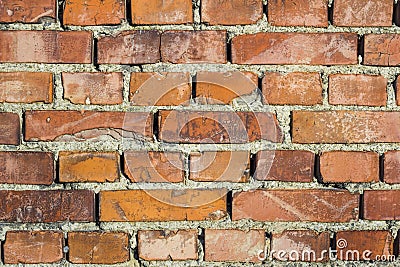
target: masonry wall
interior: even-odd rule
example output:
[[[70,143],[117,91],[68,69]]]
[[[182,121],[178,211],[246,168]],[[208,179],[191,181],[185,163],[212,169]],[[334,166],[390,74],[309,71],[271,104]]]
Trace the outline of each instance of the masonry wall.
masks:
[[[34,0],[28,1],[2,0],[0,8],[0,265],[23,264],[70,266],[90,265],[141,266],[308,266],[399,266],[400,194],[400,94],[398,88],[400,69],[400,4],[392,0],[193,0],[162,1],[158,0]]]

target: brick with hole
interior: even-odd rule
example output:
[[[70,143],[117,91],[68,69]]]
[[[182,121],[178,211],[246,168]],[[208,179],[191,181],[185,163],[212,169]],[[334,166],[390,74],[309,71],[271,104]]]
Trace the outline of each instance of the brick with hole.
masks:
[[[53,101],[53,77],[52,73],[42,72],[11,72],[7,73],[3,72],[4,73],[0,73],[0,102],[15,103],[33,103],[37,102],[52,103]]]
[[[10,0],[4,0],[0,2],[0,22],[11,23],[17,22],[30,23],[40,23],[46,20],[50,19],[52,22],[55,21],[57,12],[56,1],[54,0],[34,0],[30,1]]]
[[[395,184],[400,183],[400,151],[387,151],[384,155],[384,181],[387,183],[391,184]]]
[[[9,264],[40,264],[47,263],[47,264],[60,262],[64,258],[63,250],[64,240],[63,233],[54,231],[46,231],[10,231],[6,233],[6,239],[4,243],[4,263]]]
[[[179,24],[192,23],[193,21],[192,0],[177,0],[173,1],[153,0],[131,0],[131,5],[130,5],[132,17],[132,24]]]
[[[331,151],[327,152],[323,152],[320,157],[320,171],[323,182],[329,183],[368,182],[379,182],[379,156],[377,152],[342,151]]]
[[[129,102],[130,100],[131,105],[138,106],[166,106],[189,105],[191,97],[192,91],[191,77],[190,73],[166,72],[162,73],[148,72],[131,72]]]
[[[14,152],[8,151],[6,152],[0,152],[0,183],[13,184],[49,185],[53,183],[54,177],[54,171],[53,154],[45,152]]]
[[[271,25],[278,26],[293,26],[324,27],[328,27],[328,0],[302,0],[298,1],[294,0],[272,0],[268,2],[268,21]]]
[[[62,73],[62,79],[64,90],[64,98],[75,104],[83,104],[108,105],[121,104],[123,100],[123,78],[122,73]]]
[[[185,176],[184,167],[185,163],[183,154],[178,152],[167,152],[145,151],[128,151],[124,153],[124,172],[132,182],[143,183],[176,183],[183,182]]]
[[[119,154],[116,152],[69,152],[63,151],[59,153],[59,181],[63,183],[74,182],[96,182],[100,183],[109,182],[113,182],[119,178]]]
[[[265,251],[266,240],[264,230],[252,229],[248,230],[228,229],[205,229],[205,241],[204,245],[205,249],[204,261],[225,262],[252,262],[256,263],[260,261],[257,254],[261,251]]]
[[[0,112],[0,144],[13,145],[18,145],[20,142],[20,119],[18,114],[5,112]]]
[[[281,105],[313,105],[322,104],[322,80],[319,73],[292,72],[290,73],[266,72],[262,82],[262,88],[264,99],[263,98],[265,104]]]
[[[366,34],[364,42],[364,49],[363,64],[367,65],[380,66],[396,66],[400,64],[400,36],[393,34]]]
[[[171,260],[175,261],[192,260],[198,259],[198,249],[197,230],[140,230],[138,233],[138,250],[139,258],[148,261],[152,261],[156,260],[160,261]]]
[[[254,24],[263,17],[263,7],[262,0],[240,0],[224,1],[206,0],[202,0],[201,3],[201,16],[202,22],[212,25],[235,25]]]
[[[400,190],[366,190],[363,195],[364,201],[364,219],[369,220],[400,220],[400,211],[398,207],[400,206]]]
[[[29,31],[22,30],[22,31],[13,30],[11,31],[0,31],[0,39],[8,45],[1,46],[0,51],[0,63],[68,63],[85,64],[92,63],[92,46],[93,40],[92,33],[87,31],[62,32],[58,31],[33,31],[35,30]]]

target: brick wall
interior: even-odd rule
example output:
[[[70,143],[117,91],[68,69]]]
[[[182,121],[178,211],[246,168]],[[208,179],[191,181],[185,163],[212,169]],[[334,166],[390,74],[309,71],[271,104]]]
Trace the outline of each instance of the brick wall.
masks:
[[[307,262],[329,262],[334,266],[368,263],[385,266],[399,257],[400,205],[400,45],[400,5],[394,0],[228,0],[179,0],[171,1],[149,0],[34,0],[28,1],[2,0],[0,7],[0,264],[47,264],[75,266],[79,264],[130,266],[233,266],[251,265],[287,266],[287,261],[295,261],[304,266],[309,266]]]

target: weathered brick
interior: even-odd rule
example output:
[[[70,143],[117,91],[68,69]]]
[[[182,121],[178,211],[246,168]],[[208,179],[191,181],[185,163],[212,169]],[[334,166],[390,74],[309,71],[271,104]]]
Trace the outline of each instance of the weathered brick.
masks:
[[[32,190],[28,191],[4,191],[0,191],[0,221],[11,222],[20,222],[24,223],[37,222],[43,222],[76,221],[94,221],[94,194],[92,191],[84,190],[70,190],[62,191],[58,190],[44,191],[36,191]]]
[[[68,260],[73,263],[88,264],[113,264],[125,262],[129,260],[129,245],[128,234],[120,232],[69,232],[68,236],[69,256]]]
[[[138,248],[139,258],[149,261],[154,260],[171,260],[175,261],[180,260],[194,260],[198,259],[197,246],[198,246],[197,235],[197,230],[178,230],[174,231],[166,230],[162,231],[150,230],[138,232]]]
[[[54,177],[54,170],[53,157],[52,153],[38,152],[10,152],[0,152],[0,183],[15,184],[35,184],[48,185],[52,184]]]
[[[92,33],[83,31],[68,32],[46,31],[0,31],[0,39],[2,43],[7,44],[0,47],[0,62],[31,63],[92,63]]]
[[[274,114],[266,112],[231,112],[173,111],[162,110],[159,114],[159,138],[164,141],[169,142],[192,143],[240,143],[251,142],[257,140],[264,139],[276,142],[281,141],[281,132],[278,123]]]
[[[396,66],[400,64],[400,36],[396,34],[366,34],[364,41],[364,52],[363,63],[366,65],[389,66]]]
[[[121,104],[123,100],[123,80],[122,73],[62,73],[62,79],[64,90],[64,98],[75,104],[107,104],[111,105],[116,104]]]
[[[144,182],[157,183],[162,182],[167,183],[174,183],[183,182],[185,174],[184,173],[184,159],[182,154],[177,152],[133,151],[128,151],[124,153],[124,172],[132,182]]]
[[[363,143],[400,142],[400,112],[385,112],[363,111],[323,111],[319,112],[309,111],[294,111],[292,114],[292,141],[295,143]]]
[[[190,73],[176,73],[168,72],[170,73],[139,72],[131,73],[130,88],[130,104],[138,106],[164,106],[189,105],[192,92],[191,79]]]
[[[55,0],[34,0],[30,1],[12,0],[4,0],[0,2],[0,22],[4,22],[8,23],[12,22],[35,23],[41,22],[45,18],[50,18],[54,21],[56,17],[56,11],[57,9]]]
[[[209,182],[213,181],[218,182],[248,182],[250,177],[250,153],[247,151],[205,151],[207,152],[202,152],[190,154],[190,170],[189,179],[196,181],[200,181]]]
[[[263,17],[263,6],[261,0],[245,0],[247,1],[240,0],[224,1],[206,0],[202,0],[201,3],[201,17],[202,21],[211,25],[231,25],[250,24],[254,24]]]
[[[396,79],[395,86],[397,105],[400,106],[400,80],[398,76]]]
[[[223,72],[205,72],[197,72],[196,79],[196,102],[203,104],[229,104],[236,98],[242,99],[243,96],[248,95],[257,90],[258,86],[258,76],[251,72],[241,72],[237,71]]]
[[[254,175],[255,179],[260,180],[285,181],[288,182],[312,182],[314,174],[314,166],[315,154],[309,151],[297,151],[283,150],[271,151],[265,150],[263,151],[259,151],[256,156],[256,170]]]
[[[232,210],[232,220],[248,219],[252,219],[256,221],[273,221],[277,222],[290,221],[315,222],[346,222],[358,219],[359,195],[352,194],[344,190],[328,190],[312,189],[298,190],[295,189],[291,190],[256,190],[236,193],[233,197]]]
[[[12,113],[10,113],[0,112],[0,144],[14,145],[18,145],[20,142],[20,120],[18,114]]]
[[[166,31],[161,36],[161,57],[163,62],[176,63],[227,63],[226,31]]]
[[[53,100],[53,77],[51,73],[29,72],[11,72],[9,73],[0,73],[0,102],[19,103],[31,103],[38,102],[51,103]]]
[[[394,255],[394,251],[393,247],[394,239],[389,231],[341,231],[336,234],[336,238],[337,258],[341,260],[350,261],[366,261],[379,259],[377,257],[387,257],[391,255]]]
[[[386,105],[387,94],[386,92],[387,82],[388,82],[386,78],[382,76],[370,75],[362,75],[340,74],[334,74],[329,76],[329,103],[335,105],[351,105],[374,106],[382,106]]]
[[[61,232],[47,231],[11,231],[6,233],[6,240],[4,244],[4,263],[9,264],[30,264],[55,263],[61,261],[63,258],[63,235]]]
[[[335,0],[333,7],[334,7],[333,14],[333,25],[338,26],[352,26],[350,27],[358,26],[362,27],[367,26],[392,26],[393,6],[393,0],[370,0],[366,1],[362,0],[349,1],[345,0]]]
[[[221,262],[226,261],[249,262],[260,262],[258,255],[259,251],[265,251],[265,231],[253,229],[245,231],[234,229],[205,229],[205,261],[212,261]]]
[[[294,72],[290,73],[267,72],[262,82],[262,88],[264,99],[263,99],[266,104],[276,104],[283,105],[287,104],[292,105],[311,105],[322,104],[322,81],[319,73]]]
[[[330,236],[329,232],[323,232],[319,233],[309,230],[287,230],[278,234],[272,234],[271,247],[271,253],[270,257],[283,261],[292,261],[315,262],[324,262],[328,260],[328,251],[330,247]]]
[[[66,25],[78,25],[82,26],[95,25],[107,25],[120,24],[125,17],[125,0],[70,0],[65,2],[65,7],[63,15],[63,23]]]
[[[158,31],[125,31],[115,36],[108,36],[100,38],[97,43],[98,51],[98,63],[103,64],[140,64],[155,63],[160,60],[160,35]]]
[[[328,26],[328,0],[303,0],[299,1],[293,0],[272,0],[268,2],[268,21],[271,25],[278,26],[303,26],[326,27]]]
[[[369,220],[400,220],[400,209],[398,208],[400,205],[400,190],[378,190],[374,191],[370,190],[366,190],[364,193],[364,219]]]
[[[135,0],[131,2],[132,24],[175,24],[192,23],[193,21],[192,0],[176,0],[167,2],[162,0]]]
[[[222,189],[220,190],[146,190],[100,191],[100,221],[180,221],[191,220],[195,221],[208,219],[217,220],[226,216],[226,191]],[[140,203],[140,205],[132,205],[132,203]]]
[[[122,135],[128,139],[129,134],[136,134],[141,135],[145,138],[150,138],[152,135],[152,118],[151,114],[144,112],[114,112],[76,111],[27,111],[25,114],[25,140],[30,141],[70,141],[97,140],[103,136],[107,136],[119,140]]]
[[[400,183],[400,151],[389,151],[384,154],[384,180],[386,183],[393,184]]]
[[[59,152],[59,182],[113,182],[119,178],[119,154],[116,152]]]
[[[232,38],[232,63],[243,64],[294,64],[317,65],[330,65],[357,64],[358,60],[357,53],[357,35],[352,33],[259,33],[239,36]]]

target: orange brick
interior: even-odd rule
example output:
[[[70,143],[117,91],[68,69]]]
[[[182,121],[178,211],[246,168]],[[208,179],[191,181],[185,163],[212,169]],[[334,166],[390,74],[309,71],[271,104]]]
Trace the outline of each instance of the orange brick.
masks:
[[[135,72],[131,73],[130,88],[130,104],[138,106],[165,106],[188,105],[192,94],[191,79],[190,73],[171,73]],[[157,90],[153,89],[157,88]]]
[[[12,113],[10,113],[0,112],[0,144],[14,145],[18,145],[20,142],[20,120],[18,114]]]
[[[125,0],[69,0],[65,2],[65,7],[63,15],[63,23],[66,25],[79,25],[83,26],[94,25],[107,25],[120,24],[125,17]]]
[[[64,98],[75,104],[107,104],[111,105],[116,104],[121,104],[123,100],[123,80],[122,73],[63,73],[62,78],[64,90]]]
[[[55,0],[34,0],[30,1],[10,0],[2,0],[0,3],[0,22],[4,22],[8,23],[12,22],[35,23],[41,22],[45,18],[51,18],[53,22],[56,17],[56,11],[57,9]]]
[[[171,260],[175,261],[180,260],[194,260],[198,259],[198,255],[197,251],[198,247],[197,234],[197,230],[181,230],[173,231],[167,230],[161,231],[147,230],[147,231],[138,231],[138,248],[139,258],[149,261],[158,260]]]
[[[86,264],[113,264],[125,262],[129,260],[129,245],[128,234],[119,232],[68,232],[69,261],[73,263]]]
[[[217,220],[226,217],[226,190],[169,190],[147,190],[101,191],[100,194],[100,221],[183,221],[187,220],[194,221],[210,219]],[[132,203],[142,203],[139,205],[132,205]]]
[[[384,154],[384,180],[386,183],[393,184],[400,183],[400,151],[389,151]]]
[[[397,105],[400,106],[400,80],[398,76],[396,79],[395,86]]]
[[[364,48],[364,52],[363,63],[366,65],[389,66],[396,66],[400,64],[400,36],[396,34],[365,34]]]
[[[365,190],[364,193],[364,219],[369,220],[400,220],[400,211],[398,207],[400,206],[400,190],[375,190],[377,191],[369,190]]]
[[[322,104],[322,81],[319,73],[313,73],[295,72],[289,73],[267,72],[262,82],[264,101],[266,104],[291,105],[311,105]]]
[[[132,19],[132,24],[176,24],[191,23],[193,22],[192,1],[190,0],[176,0],[167,2],[162,0],[135,0],[131,1]]]

